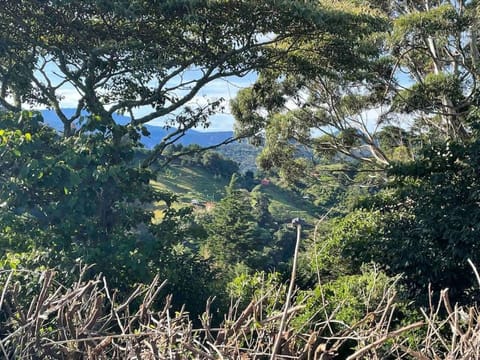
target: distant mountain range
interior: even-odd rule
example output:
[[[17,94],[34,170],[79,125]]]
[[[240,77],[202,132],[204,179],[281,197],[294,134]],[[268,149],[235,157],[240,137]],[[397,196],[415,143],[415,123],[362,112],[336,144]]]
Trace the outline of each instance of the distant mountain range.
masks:
[[[203,147],[213,146],[233,137],[233,131],[212,132],[204,131],[188,130],[184,136],[177,142],[183,145],[197,144]],[[172,128],[167,130],[160,126],[150,125],[145,125],[151,135],[147,137],[143,136],[141,141],[147,149],[151,149],[157,144],[169,133],[170,133],[176,130]],[[59,131],[63,131],[63,124],[53,110],[40,110],[46,124],[54,128]],[[130,118],[122,115],[114,114],[114,120],[120,124],[126,124],[130,122]],[[76,110],[72,109],[63,109],[63,111],[67,117],[72,116]],[[87,115],[86,111],[83,115]]]

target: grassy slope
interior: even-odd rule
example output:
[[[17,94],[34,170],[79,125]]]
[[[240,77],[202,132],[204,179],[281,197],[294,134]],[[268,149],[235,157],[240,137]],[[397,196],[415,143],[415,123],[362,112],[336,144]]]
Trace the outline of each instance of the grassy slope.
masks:
[[[224,188],[228,185],[229,179],[216,178],[205,170],[199,167],[184,167],[177,165],[172,165],[153,183],[156,187],[170,191],[178,195],[178,200],[180,204],[190,204],[191,200],[195,199],[201,201],[210,201],[215,202],[220,200],[224,195]],[[283,189],[273,183],[267,186],[259,186],[262,192],[267,195],[271,202],[270,207],[270,211],[277,220],[283,222],[287,222],[296,217],[300,217],[313,224],[315,209],[309,202],[293,192]]]
[[[176,165],[171,165],[164,173],[160,175],[156,182],[154,182],[154,186],[170,191],[177,194],[181,203],[190,203],[191,200],[196,199],[200,201],[218,201],[223,197],[224,189],[228,184],[228,179],[216,178],[200,167],[184,167]]]
[[[315,220],[315,216],[316,210],[312,204],[294,192],[286,190],[272,183],[270,185],[261,187],[262,192],[267,195],[271,202],[269,209],[273,216],[278,220],[284,222],[288,222],[294,218],[299,217],[305,220],[309,223],[313,223]]]

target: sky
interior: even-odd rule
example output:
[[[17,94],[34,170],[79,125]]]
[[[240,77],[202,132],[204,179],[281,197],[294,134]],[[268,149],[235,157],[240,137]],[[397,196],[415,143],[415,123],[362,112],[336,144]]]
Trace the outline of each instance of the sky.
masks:
[[[234,98],[239,90],[251,86],[254,82],[256,78],[256,73],[250,73],[243,77],[230,77],[226,79],[217,79],[205,85],[194,98],[188,103],[191,105],[196,103],[201,104],[205,104],[207,100],[216,100],[220,98],[224,98],[224,110],[220,113],[214,115],[210,117],[210,125],[206,130],[202,127],[197,128],[198,131],[232,131],[234,127],[234,119],[230,112],[229,104],[230,100]],[[58,90],[58,94],[62,97],[61,104],[61,108],[76,108],[80,95],[71,84],[65,84]],[[151,106],[135,109],[134,114],[137,116],[145,115],[152,111]],[[58,82],[62,79],[55,76],[56,71],[53,67],[48,70],[48,75],[53,82]],[[163,126],[165,119],[160,118],[149,122],[150,125]],[[188,80],[199,74],[194,70],[186,74],[184,80]]]
[[[230,77],[227,79],[217,79],[204,86],[197,95],[190,103],[191,104],[199,103],[200,104],[205,104],[207,99],[212,100],[216,100],[220,98],[224,98],[224,110],[210,117],[211,124],[207,129],[197,128],[200,131],[232,131],[234,126],[234,119],[230,112],[229,104],[231,99],[234,99],[239,90],[246,88],[252,85],[256,78],[256,74],[252,73],[241,78],[239,77]],[[163,119],[155,119],[148,124],[153,125],[163,125]],[[144,109],[138,109],[134,115],[139,115],[149,112],[149,107]]]
[[[202,131],[232,131],[234,127],[234,120],[229,107],[230,100],[234,98],[240,89],[246,88],[252,85],[256,79],[257,74],[253,72],[243,77],[231,77],[224,79],[217,79],[205,85],[189,104],[206,104],[206,100],[216,100],[220,98],[224,99],[223,106],[225,110],[210,117],[210,126],[207,128],[199,127],[195,130]],[[80,96],[71,84],[67,83],[60,87],[58,91],[62,98],[61,105],[62,108],[76,108]],[[372,109],[362,115],[368,125],[369,131],[374,131],[377,120],[382,111],[379,109]],[[182,74],[183,79],[177,79],[172,81],[172,85],[179,81],[188,81],[199,77],[199,70],[190,70]],[[47,75],[52,82],[58,83],[62,80],[61,77],[55,77],[58,70],[53,67],[53,63],[47,64]],[[135,109],[134,114],[138,116],[146,115],[152,111],[151,106]],[[407,85],[411,85],[411,80],[404,74],[400,73],[400,83]],[[165,118],[159,118],[148,123],[154,125],[161,126],[165,124]],[[154,86],[154,83],[148,85]]]

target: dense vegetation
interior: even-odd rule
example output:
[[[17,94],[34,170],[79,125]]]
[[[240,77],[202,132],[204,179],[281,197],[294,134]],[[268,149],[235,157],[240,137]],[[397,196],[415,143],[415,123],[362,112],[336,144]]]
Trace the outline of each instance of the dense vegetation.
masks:
[[[474,264],[480,264],[479,238],[480,226],[480,173],[479,4],[473,1],[240,1],[59,1],[4,1],[0,18],[0,262],[0,355],[9,358],[54,358],[128,356],[167,352],[190,358],[295,356],[305,358],[474,357],[471,337],[478,333],[476,307],[479,293]],[[255,84],[240,91],[229,106],[236,121],[236,135],[258,146],[257,169],[231,160],[249,158],[257,151],[232,144],[221,154],[211,149],[175,144],[190,128],[208,127],[210,117],[228,105],[220,98],[201,98],[203,88],[216,80],[255,73]],[[144,124],[161,117],[171,131],[151,150],[142,149],[140,138],[149,134]],[[44,125],[36,107],[53,109],[64,126],[60,133]],[[74,114],[62,112],[62,98],[72,92],[77,102]],[[115,123],[114,114],[128,115],[128,123]],[[451,347],[447,345],[445,331],[453,331]],[[176,341],[161,334],[178,331]],[[53,290],[54,271],[61,288]],[[193,332],[192,327],[203,327],[201,334]],[[133,340],[138,333],[146,342]]]

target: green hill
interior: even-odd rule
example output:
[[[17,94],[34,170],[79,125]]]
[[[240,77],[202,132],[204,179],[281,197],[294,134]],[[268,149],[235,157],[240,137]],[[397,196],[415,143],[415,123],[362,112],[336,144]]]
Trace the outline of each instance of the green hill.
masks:
[[[215,176],[210,173],[205,169],[199,166],[170,165],[158,176],[157,181],[153,183],[156,187],[173,192],[177,195],[180,203],[191,203],[192,200],[207,201],[218,201],[224,196],[224,187],[228,185],[229,179]]]
[[[308,199],[304,199],[301,195],[287,189],[280,187],[275,181],[271,181],[269,185],[263,186],[259,185],[262,192],[267,195],[271,202],[269,208],[270,212],[278,221],[287,222],[291,221],[291,219],[298,217],[303,219],[308,223],[313,224],[318,216],[319,209],[312,204]]]
[[[196,201],[203,202],[217,202],[225,195],[225,188],[228,184],[230,179],[213,175],[201,166],[184,166],[177,164],[173,164],[164,169],[153,184],[155,187],[175,193],[178,197],[179,205],[186,205]],[[258,184],[255,189],[264,193],[270,200],[270,211],[277,221],[284,222],[289,222],[292,218],[299,217],[304,219],[309,223],[314,223],[318,209],[311,202],[295,192],[281,187],[273,178],[267,185],[261,184],[259,179],[257,179]]]
[[[244,141],[245,142],[236,142],[232,143],[219,147],[216,151],[221,154],[225,157],[229,159],[233,160],[238,163],[240,172],[244,173],[247,171],[257,172],[256,159],[262,149],[252,145]]]

